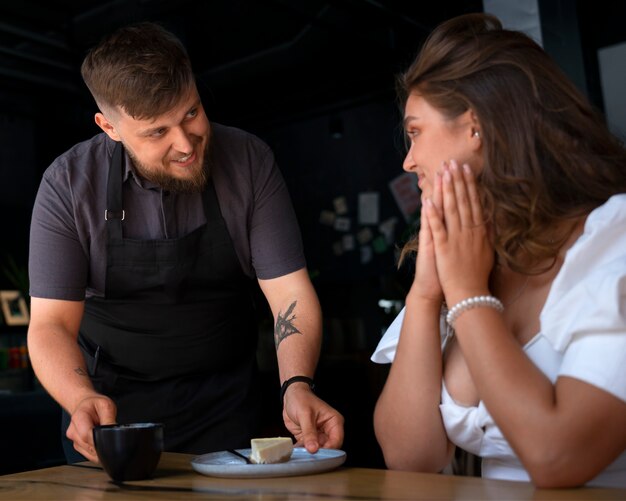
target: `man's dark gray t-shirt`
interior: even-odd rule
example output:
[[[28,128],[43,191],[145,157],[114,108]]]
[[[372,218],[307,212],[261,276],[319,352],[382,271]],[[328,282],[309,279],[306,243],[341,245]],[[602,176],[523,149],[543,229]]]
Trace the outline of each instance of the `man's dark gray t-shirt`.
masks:
[[[106,231],[105,218],[108,170],[115,142],[102,132],[89,140],[78,144],[55,160],[45,172],[36,198],[31,225],[29,267],[31,296],[36,297],[79,301],[91,296],[103,296],[106,270]],[[244,273],[251,278],[270,279],[279,277],[303,268],[305,261],[299,229],[286,186],[269,147],[255,136],[238,129],[212,123],[211,152],[211,174],[220,208]],[[123,237],[143,240],[177,238],[184,236],[205,223],[201,194],[181,194],[165,192],[155,185],[135,175],[130,160],[126,155],[123,188],[123,206],[125,211]]]

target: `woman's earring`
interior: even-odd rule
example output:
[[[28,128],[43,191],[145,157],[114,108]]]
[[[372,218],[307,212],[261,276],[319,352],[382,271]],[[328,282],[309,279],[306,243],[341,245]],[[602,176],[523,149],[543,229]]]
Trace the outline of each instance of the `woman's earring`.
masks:
[[[480,137],[480,135],[479,131],[475,131],[473,135],[475,137]]]

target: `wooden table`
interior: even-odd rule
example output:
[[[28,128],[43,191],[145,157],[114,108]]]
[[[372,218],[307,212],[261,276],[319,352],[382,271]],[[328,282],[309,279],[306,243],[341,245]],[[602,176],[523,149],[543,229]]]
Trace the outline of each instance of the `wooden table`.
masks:
[[[257,479],[226,479],[210,477],[196,473],[190,466],[192,455],[164,453],[154,478],[149,480],[114,484],[101,468],[91,463],[61,466],[8,475],[0,476],[0,500],[82,500],[178,500],[201,499],[240,500],[402,500],[442,500],[446,499],[469,500],[626,500],[626,490],[588,488],[543,490],[534,488],[531,484],[442,475],[387,471],[382,469],[342,468],[326,473],[305,476]]]

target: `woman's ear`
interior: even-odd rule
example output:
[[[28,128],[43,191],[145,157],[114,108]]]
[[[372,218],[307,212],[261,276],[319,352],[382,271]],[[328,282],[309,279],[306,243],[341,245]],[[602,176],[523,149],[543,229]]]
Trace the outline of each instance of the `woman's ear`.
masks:
[[[475,149],[478,150],[482,145],[482,131],[476,115],[473,110],[469,109],[467,113],[469,114],[470,126],[469,131],[471,136],[471,140]]]
[[[109,137],[115,141],[120,141],[121,139],[114,125],[100,112],[96,113],[94,118],[96,123]]]

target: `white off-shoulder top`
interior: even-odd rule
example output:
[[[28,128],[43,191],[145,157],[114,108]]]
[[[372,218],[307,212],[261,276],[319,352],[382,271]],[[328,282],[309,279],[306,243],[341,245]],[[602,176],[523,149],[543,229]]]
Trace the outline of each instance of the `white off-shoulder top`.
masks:
[[[614,196],[588,216],[583,233],[567,253],[563,265],[552,285],[540,317],[540,332],[523,347],[525,353],[553,383],[560,376],[567,376],[587,382],[626,402],[626,194]],[[476,407],[467,407],[456,404],[442,385],[440,410],[449,439],[456,445],[482,458],[482,475],[487,478],[527,481],[529,476],[481,401]],[[403,309],[385,333],[372,357],[373,362],[392,363],[404,315]],[[626,487],[626,451],[587,485]]]

